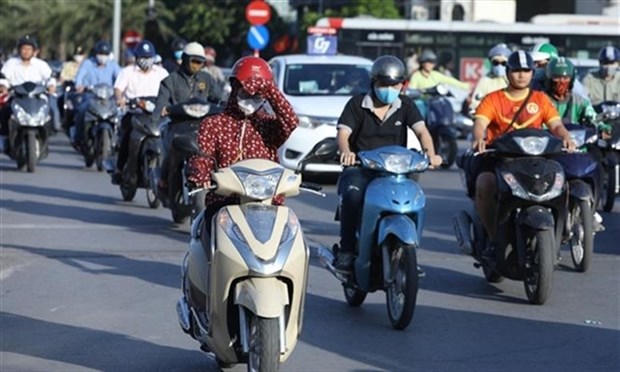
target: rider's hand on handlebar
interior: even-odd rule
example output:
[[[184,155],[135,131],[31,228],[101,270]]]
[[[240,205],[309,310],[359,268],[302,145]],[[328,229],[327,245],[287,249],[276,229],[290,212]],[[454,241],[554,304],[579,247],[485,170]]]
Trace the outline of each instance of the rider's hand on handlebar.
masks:
[[[117,99],[117,104],[120,108],[124,108],[126,104],[125,98],[124,97],[120,97],[122,98]]]
[[[430,155],[429,158],[430,168],[432,169],[440,167],[443,162],[443,158],[441,156],[437,155]]]
[[[341,165],[346,166],[350,166],[354,165],[356,160],[356,156],[354,152],[345,152],[341,153],[340,157],[340,161]]]
[[[563,147],[570,153],[575,152],[576,150],[576,145],[575,143],[569,135],[568,137],[564,138],[563,139]]]
[[[486,143],[484,139],[477,139],[479,140],[474,140],[472,144],[472,149],[477,152],[482,153],[486,150]]]

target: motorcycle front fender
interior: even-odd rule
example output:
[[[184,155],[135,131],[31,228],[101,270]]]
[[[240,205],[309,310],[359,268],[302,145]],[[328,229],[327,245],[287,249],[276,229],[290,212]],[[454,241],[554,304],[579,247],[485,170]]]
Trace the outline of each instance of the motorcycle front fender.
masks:
[[[405,244],[410,245],[416,245],[419,241],[416,224],[406,215],[400,215],[396,214],[394,215],[388,215],[380,220],[378,226],[378,245],[380,245],[392,234]]]
[[[237,284],[235,288],[235,304],[243,306],[258,316],[266,318],[277,318],[285,313],[285,307],[290,303],[286,284],[278,279],[274,277],[265,278],[251,277]]]
[[[535,205],[527,208],[520,213],[517,220],[517,224],[520,226],[526,226],[534,229],[541,230],[554,230],[555,226],[555,220],[552,212],[545,208],[541,206]]]
[[[593,192],[590,185],[583,181],[584,180],[571,180],[569,188],[570,192],[570,197],[575,198],[581,200],[593,200],[594,198]]]

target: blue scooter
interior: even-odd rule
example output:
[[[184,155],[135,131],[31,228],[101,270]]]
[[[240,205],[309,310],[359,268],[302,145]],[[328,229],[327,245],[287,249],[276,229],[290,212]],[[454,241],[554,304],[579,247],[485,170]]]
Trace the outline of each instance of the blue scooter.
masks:
[[[552,158],[562,165],[566,179],[569,184],[569,201],[568,210],[563,237],[563,243],[568,243],[570,247],[572,260],[577,271],[584,272],[588,270],[592,259],[594,239],[594,224],[593,217],[599,198],[599,188],[601,181],[601,171],[598,161],[588,151],[588,145],[594,147],[598,137],[596,128],[574,124],[564,124],[569,132],[579,151],[572,153],[563,153]]]
[[[333,265],[334,253],[326,249],[319,250],[319,257],[323,265],[343,283],[345,298],[349,305],[355,307],[360,306],[364,301],[368,292],[380,290],[386,291],[388,315],[394,329],[405,329],[411,321],[414,313],[418,289],[418,279],[416,249],[420,246],[420,242],[424,221],[425,196],[421,187],[407,176],[413,173],[422,172],[429,167],[429,159],[425,154],[398,146],[386,146],[370,151],[364,151],[357,154],[362,168],[376,172],[378,177],[369,183],[366,190],[360,226],[357,233],[358,241],[357,255],[352,274],[345,275],[337,271]]]

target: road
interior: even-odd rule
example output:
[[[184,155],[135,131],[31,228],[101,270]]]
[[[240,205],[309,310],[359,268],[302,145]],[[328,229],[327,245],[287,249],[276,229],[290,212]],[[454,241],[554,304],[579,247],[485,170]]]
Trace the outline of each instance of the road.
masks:
[[[180,331],[173,306],[179,295],[180,263],[188,243],[187,226],[174,227],[167,209],[149,210],[142,190],[134,202],[122,202],[118,188],[110,184],[108,176],[83,167],[83,162],[63,138],[55,136],[50,157],[42,161],[34,174],[16,171],[14,163],[5,156],[0,157],[0,207],[1,249],[0,272],[0,371],[217,371],[214,360],[198,350],[198,344]],[[606,231],[595,236],[595,256],[590,272],[582,274],[573,271],[569,252],[564,251],[562,264],[555,273],[552,298],[543,306],[528,305],[522,283],[509,281],[489,286],[470,258],[458,253],[450,221],[451,214],[470,205],[463,193],[457,170],[428,172],[420,180],[428,196],[427,219],[418,261],[427,274],[421,283],[414,320],[406,331],[391,330],[383,293],[372,293],[359,309],[346,306],[340,284],[312,258],[303,333],[293,356],[282,367],[283,371],[612,371],[620,370],[620,245],[620,203],[616,203],[615,214],[604,214]],[[336,199],[334,184],[325,185],[326,199],[307,193],[288,201],[300,217],[304,231],[314,246],[331,246],[337,239],[338,226],[332,221]],[[240,364],[231,370],[243,371],[246,367]]]

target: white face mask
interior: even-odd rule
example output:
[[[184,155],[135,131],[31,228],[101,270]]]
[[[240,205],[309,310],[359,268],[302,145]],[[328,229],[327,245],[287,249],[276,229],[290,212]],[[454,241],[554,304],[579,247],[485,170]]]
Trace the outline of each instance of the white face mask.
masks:
[[[110,60],[109,55],[101,54],[97,54],[96,57],[97,61],[100,65],[104,65]]]
[[[260,109],[264,103],[264,98],[248,98],[244,99],[238,98],[238,105],[239,109],[243,112],[245,116],[251,115]]]
[[[82,55],[74,55],[73,58],[75,62],[80,63],[84,60],[84,56]]]

